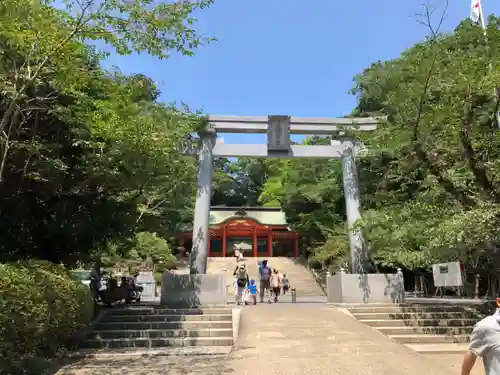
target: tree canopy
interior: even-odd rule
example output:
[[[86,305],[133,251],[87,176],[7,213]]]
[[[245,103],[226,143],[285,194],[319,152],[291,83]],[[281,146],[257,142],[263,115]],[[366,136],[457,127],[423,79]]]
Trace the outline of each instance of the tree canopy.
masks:
[[[202,123],[196,112],[162,103],[156,82],[141,74],[129,75],[103,68],[101,63],[110,52],[119,54],[146,53],[165,60],[174,53],[193,55],[198,47],[211,41],[196,30],[194,13],[211,5],[213,0],[179,1],[20,1],[7,0],[0,3],[0,209],[1,261],[35,257],[68,264],[106,252],[108,259],[117,259],[128,250],[130,258],[169,258],[172,247],[168,242],[186,221],[190,221],[195,197],[196,160],[180,155],[176,148],[179,140],[198,129]],[[385,115],[387,119],[372,135],[349,134],[367,145],[371,152],[357,158],[364,217],[360,223],[374,264],[381,266],[427,267],[437,261],[459,260],[469,268],[499,269],[500,132],[496,116],[500,105],[500,20],[490,17],[485,38],[480,27],[466,20],[451,33],[439,33],[429,24],[429,37],[392,60],[375,62],[355,78],[352,93],[358,98],[353,116]],[[338,160],[262,160],[217,158],[214,164],[213,205],[242,206],[266,205],[283,207],[293,228],[301,233],[303,254],[318,262],[346,265],[348,249],[341,170]],[[310,136],[304,143],[321,144],[329,139]]]
[[[440,34],[431,30],[429,38],[407,50],[394,60],[376,62],[355,78],[353,94],[357,95],[358,104],[352,115],[359,116],[386,115],[387,119],[376,132],[367,136],[352,134],[369,147],[372,152],[357,160],[361,186],[364,215],[361,223],[372,257],[377,264],[384,266],[426,267],[438,261],[460,260],[468,267],[498,267],[499,215],[499,130],[495,115],[499,108],[500,66],[500,41],[499,20],[493,17],[489,19],[486,42],[481,28],[467,20],[463,22],[452,33]],[[345,212],[339,162],[335,160],[295,160],[276,163],[260,198],[262,202],[280,203],[297,229],[304,234],[303,242],[318,260],[346,259]]]
[[[210,5],[213,1],[103,1],[95,0],[54,2],[48,1],[7,1],[0,3],[0,186],[0,252],[3,261],[31,256],[57,261],[71,262],[84,259],[111,244],[135,238],[135,234],[146,231],[157,232],[165,238],[172,234],[191,206],[195,173],[194,161],[179,154],[176,149],[179,139],[197,127],[198,118],[187,111],[159,103],[159,90],[149,78],[142,75],[124,75],[119,70],[107,71],[99,63],[109,53],[95,46],[106,45],[119,54],[146,53],[165,59],[173,53],[192,55],[198,46],[211,40],[194,31],[193,11]]]

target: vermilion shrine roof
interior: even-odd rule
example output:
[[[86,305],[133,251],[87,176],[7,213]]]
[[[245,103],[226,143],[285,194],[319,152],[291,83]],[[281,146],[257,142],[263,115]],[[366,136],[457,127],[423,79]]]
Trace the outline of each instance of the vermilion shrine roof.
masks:
[[[251,219],[262,225],[283,226],[287,226],[286,214],[278,207],[238,207],[212,206],[210,213],[210,225],[217,225],[225,222],[231,219]]]

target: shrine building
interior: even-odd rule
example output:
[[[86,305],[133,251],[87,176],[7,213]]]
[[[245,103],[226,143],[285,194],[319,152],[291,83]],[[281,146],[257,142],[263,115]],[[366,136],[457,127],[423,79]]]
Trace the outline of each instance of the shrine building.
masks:
[[[210,212],[210,238],[208,252],[209,257],[228,257],[233,256],[236,249],[240,250],[247,257],[271,257],[275,256],[290,257],[299,257],[299,233],[291,231],[287,223],[286,215],[280,208],[270,207],[238,207],[212,206]],[[190,251],[192,244],[192,228],[185,228],[178,238],[179,244],[184,251]]]

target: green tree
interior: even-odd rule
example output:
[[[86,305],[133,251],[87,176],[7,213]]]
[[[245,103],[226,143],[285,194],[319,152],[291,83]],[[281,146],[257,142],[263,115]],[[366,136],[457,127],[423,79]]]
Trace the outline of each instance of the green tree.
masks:
[[[489,18],[487,45],[480,28],[464,20],[453,33],[440,34],[432,29],[429,38],[404,52],[397,59],[375,63],[355,79],[356,85],[353,91],[358,97],[358,106],[352,114],[358,116],[386,115],[388,119],[376,132],[367,136],[351,133],[372,150],[369,155],[357,159],[364,215],[362,223],[372,257],[377,264],[384,266],[425,267],[437,261],[461,260],[468,269],[481,267],[498,270],[498,204],[499,138],[495,115],[499,107],[499,79],[500,35],[497,18]],[[260,199],[263,204],[279,202],[285,209],[292,224],[303,236],[304,251],[310,251],[313,258],[322,261],[345,258],[347,247],[344,217],[345,210],[339,161],[278,161],[267,181]],[[322,142],[311,138],[310,142]]]
[[[338,160],[320,159],[286,159],[271,161],[268,168],[269,176],[265,184],[259,199],[263,205],[278,205],[285,211],[288,220],[295,230],[301,233],[302,253],[326,264],[344,252],[338,247],[334,250],[335,244],[345,243],[345,240],[336,241],[345,237],[344,221],[345,217],[345,211],[340,164]],[[305,140],[303,144],[324,144],[330,140],[320,137],[312,137]]]
[[[198,117],[188,112],[158,103],[159,91],[151,80],[141,75],[127,76],[117,71],[108,72],[101,69],[99,63],[107,54],[83,43],[90,40],[108,44],[118,53],[146,52],[164,59],[172,53],[191,54],[204,41],[210,41],[193,30],[193,11],[210,5],[211,1],[194,2],[102,1],[66,2],[56,8],[51,2],[7,1],[0,4],[0,148],[0,232],[2,261],[34,256],[54,261],[72,262],[92,255],[92,251],[133,238],[136,231],[163,229],[161,235],[167,238],[191,204],[190,192],[194,179],[194,161],[178,154],[176,150],[177,141],[198,126]]]
[[[406,51],[397,59],[373,65],[357,78],[355,92],[360,99],[356,113],[362,115],[385,114],[389,119],[369,142],[372,148],[387,151],[390,162],[380,169],[379,187],[373,197],[376,207],[366,212],[364,218],[365,234],[369,240],[371,250],[379,262],[386,264],[400,264],[410,267],[422,267],[438,261],[460,260],[468,267],[477,267],[481,264],[498,269],[498,219],[500,198],[498,186],[499,170],[499,137],[495,115],[499,107],[500,72],[499,68],[500,38],[497,18],[489,19],[487,44],[480,28],[468,21],[462,22],[453,33],[445,34],[432,33],[431,37]]]

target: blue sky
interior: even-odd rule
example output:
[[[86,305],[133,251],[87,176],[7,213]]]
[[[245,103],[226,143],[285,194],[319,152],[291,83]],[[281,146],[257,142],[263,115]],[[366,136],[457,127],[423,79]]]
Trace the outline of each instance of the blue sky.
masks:
[[[355,105],[355,98],[347,93],[353,85],[352,78],[373,62],[397,57],[402,51],[425,37],[429,30],[418,24],[425,0],[354,0],[342,2],[331,0],[217,0],[211,8],[200,13],[198,29],[207,35],[217,38],[218,42],[201,48],[194,57],[175,56],[164,62],[145,55],[114,56],[106,61],[107,66],[116,65],[126,73],[142,73],[157,81],[162,92],[162,101],[184,102],[194,109],[202,109],[206,114],[223,115],[258,115],[281,114],[312,117],[337,117],[349,114]],[[469,17],[470,0],[451,0],[442,30],[451,30],[463,19]],[[264,143],[264,135],[224,135],[225,143]],[[500,13],[500,0],[482,0],[485,15]],[[445,0],[430,0],[438,14],[443,8]]]

